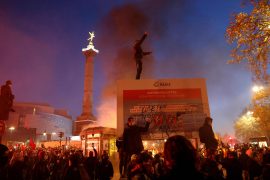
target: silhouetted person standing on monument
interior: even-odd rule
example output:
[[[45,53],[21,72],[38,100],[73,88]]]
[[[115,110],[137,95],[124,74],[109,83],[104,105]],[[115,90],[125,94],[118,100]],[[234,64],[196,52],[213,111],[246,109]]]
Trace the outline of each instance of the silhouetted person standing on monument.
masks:
[[[7,82],[6,80],[6,84],[1,86],[1,90],[0,103],[0,120],[8,120],[9,111],[13,111],[14,112],[13,106],[14,94],[13,96],[11,87],[12,83],[9,79]]]
[[[136,79],[140,79],[140,77],[142,70],[142,60],[143,56],[151,54],[151,52],[144,52],[141,47],[141,45],[147,36],[148,34],[147,35],[146,31],[140,40],[136,40],[134,47],[135,52],[135,56],[133,57],[135,57],[137,70]]]
[[[214,135],[214,133],[212,127],[212,123],[213,119],[209,117],[207,117],[206,116],[205,121],[202,127],[200,127],[199,131],[200,141],[205,144],[205,147],[208,155],[207,156],[214,153],[216,151],[218,144],[218,143]]]

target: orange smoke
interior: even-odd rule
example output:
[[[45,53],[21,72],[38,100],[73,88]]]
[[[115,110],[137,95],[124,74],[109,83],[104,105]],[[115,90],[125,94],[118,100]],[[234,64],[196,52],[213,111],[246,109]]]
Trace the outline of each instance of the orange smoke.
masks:
[[[101,104],[97,109],[97,117],[98,121],[97,125],[100,126],[114,128],[116,128],[117,120],[116,122],[117,113],[116,102],[116,98],[111,98],[113,97],[104,99],[103,100]]]

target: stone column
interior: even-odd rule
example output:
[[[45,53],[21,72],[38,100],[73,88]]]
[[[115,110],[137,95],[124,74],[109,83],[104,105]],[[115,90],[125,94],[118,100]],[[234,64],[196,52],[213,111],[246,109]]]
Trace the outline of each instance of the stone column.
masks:
[[[77,118],[74,125],[74,134],[77,135],[87,126],[96,122],[96,118],[93,114],[93,68],[94,62],[93,64],[94,58],[97,53],[91,49],[87,49],[89,50],[83,51],[83,53],[85,56],[85,66],[84,85],[84,91],[82,107],[82,112],[80,116],[78,117]]]
[[[84,86],[84,93],[82,109],[82,113],[80,117],[77,117],[83,119],[96,120],[92,112],[93,108],[93,63],[94,57],[97,53],[94,51],[90,49],[91,50],[85,51],[83,53],[86,58],[85,63],[85,67]]]
[[[93,44],[94,32],[90,33],[89,31],[90,38],[88,39],[89,41],[87,48],[82,49],[82,51],[85,56],[85,65],[84,86],[84,93],[82,107],[82,112],[80,116],[78,117],[74,123],[74,134],[76,135],[80,134],[83,129],[92,124],[96,122],[96,118],[93,114],[93,72],[94,58],[98,51],[94,46]]]

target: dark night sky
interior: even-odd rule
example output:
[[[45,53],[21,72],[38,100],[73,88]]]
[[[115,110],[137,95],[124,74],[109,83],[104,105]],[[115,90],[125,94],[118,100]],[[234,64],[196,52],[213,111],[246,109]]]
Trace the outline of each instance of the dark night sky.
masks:
[[[156,0],[117,0],[112,1],[104,0],[24,0],[1,0],[0,5],[0,83],[4,84],[7,79],[13,80],[13,91],[17,102],[36,102],[47,103],[54,107],[68,110],[75,119],[81,112],[83,92],[84,60],[81,50],[87,46],[88,31],[95,31],[96,38],[94,40],[95,47],[101,51],[95,58],[94,87],[94,112],[99,118],[100,112],[105,113],[104,108],[114,108],[114,84],[117,79],[134,79],[135,73],[135,64],[132,58],[132,43],[146,31],[150,34],[143,46],[145,50],[150,50],[154,53],[145,59],[142,78],[206,78],[209,102],[211,115],[214,120],[214,131],[222,133],[233,133],[233,122],[249,103],[252,83],[250,74],[243,65],[229,65],[225,63],[229,60],[230,47],[225,40],[225,31],[232,13],[240,12],[240,1],[216,0],[196,0],[192,1],[184,0],[172,0],[168,1]]]

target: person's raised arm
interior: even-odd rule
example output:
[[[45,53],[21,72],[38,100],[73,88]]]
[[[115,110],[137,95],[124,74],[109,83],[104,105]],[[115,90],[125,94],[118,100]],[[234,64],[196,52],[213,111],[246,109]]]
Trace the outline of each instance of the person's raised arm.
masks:
[[[146,31],[143,36],[141,38],[136,44],[139,46],[141,45],[148,35],[148,33]]]
[[[148,117],[146,120],[146,123],[144,127],[140,127],[140,131],[143,132],[147,132],[149,128],[151,121],[150,117],[149,119]]]

